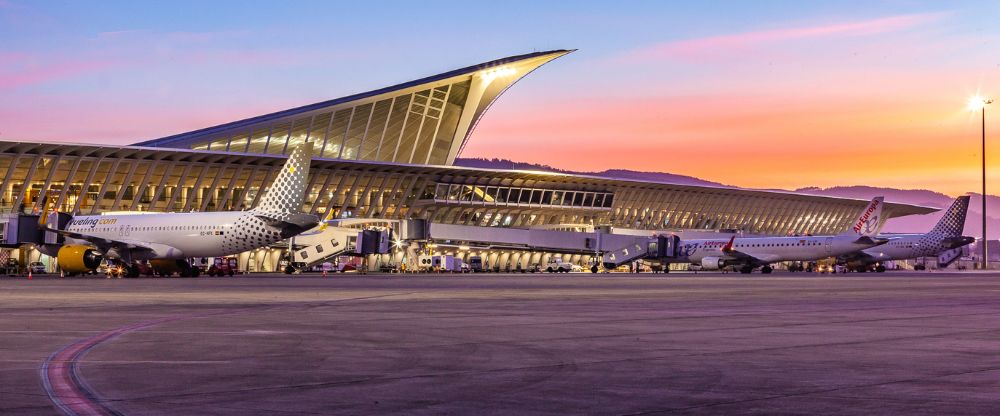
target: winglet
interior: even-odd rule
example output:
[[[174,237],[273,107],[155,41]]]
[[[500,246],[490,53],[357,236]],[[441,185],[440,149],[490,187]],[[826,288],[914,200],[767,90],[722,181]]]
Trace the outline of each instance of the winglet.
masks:
[[[330,209],[327,214],[325,218],[321,221],[320,222],[319,230],[324,231],[329,225],[329,221],[333,220],[334,210]]]
[[[42,228],[49,228],[49,220],[50,222],[49,216],[52,215],[57,216],[57,212],[54,208],[54,204],[50,203],[46,210],[39,215],[38,225]]]
[[[721,251],[725,252],[729,252],[732,251],[735,238],[734,234],[726,245],[722,247]]]

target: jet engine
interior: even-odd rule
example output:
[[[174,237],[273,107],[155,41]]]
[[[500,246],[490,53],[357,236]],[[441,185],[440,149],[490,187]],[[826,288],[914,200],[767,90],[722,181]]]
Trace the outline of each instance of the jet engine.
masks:
[[[718,270],[722,269],[725,265],[724,260],[718,257],[704,257],[701,262],[701,266],[703,270]]]
[[[62,271],[68,274],[87,273],[97,269],[104,257],[92,248],[84,245],[65,245],[60,248],[57,254],[57,258],[58,264]]]

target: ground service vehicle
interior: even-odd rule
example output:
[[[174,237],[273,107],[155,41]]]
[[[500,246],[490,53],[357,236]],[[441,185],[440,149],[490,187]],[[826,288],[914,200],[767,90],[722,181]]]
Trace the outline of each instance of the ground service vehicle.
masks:
[[[462,260],[451,255],[439,255],[437,256],[433,256],[432,263],[435,270],[443,272],[462,272]]]
[[[484,266],[482,256],[471,256],[469,259],[469,269],[474,273],[485,272],[487,271]]]
[[[551,256],[545,270],[550,273],[558,272],[563,273],[567,273],[573,270],[573,264],[563,261],[562,257],[556,256]]]

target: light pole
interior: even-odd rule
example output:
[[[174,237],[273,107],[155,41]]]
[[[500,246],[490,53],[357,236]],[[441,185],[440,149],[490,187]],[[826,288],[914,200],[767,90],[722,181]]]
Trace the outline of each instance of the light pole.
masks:
[[[969,108],[972,110],[980,110],[981,114],[982,152],[982,195],[982,243],[983,247],[982,251],[981,268],[985,271],[988,267],[988,253],[986,201],[987,196],[986,191],[986,146],[985,123],[985,107],[993,102],[993,99],[975,96],[969,100]]]

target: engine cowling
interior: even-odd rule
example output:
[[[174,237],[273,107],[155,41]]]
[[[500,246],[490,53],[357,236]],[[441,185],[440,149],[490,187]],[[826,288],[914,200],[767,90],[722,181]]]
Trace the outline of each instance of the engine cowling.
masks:
[[[703,270],[718,270],[722,269],[725,265],[724,260],[718,257],[704,257],[701,262],[701,266]]]
[[[97,269],[104,257],[91,247],[82,245],[65,245],[60,248],[57,254],[57,261],[59,266],[63,272],[71,274],[82,273],[87,273]]]

